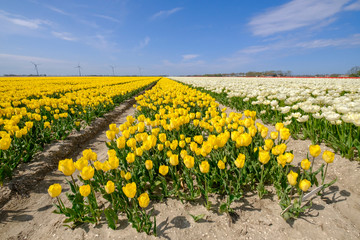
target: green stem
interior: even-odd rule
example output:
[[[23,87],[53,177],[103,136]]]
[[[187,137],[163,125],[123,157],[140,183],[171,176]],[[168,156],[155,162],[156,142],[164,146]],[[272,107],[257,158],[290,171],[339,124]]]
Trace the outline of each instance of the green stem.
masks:
[[[61,212],[65,212],[63,210],[63,207],[59,199],[59,197],[56,197],[60,208]]]
[[[96,214],[93,209],[90,198],[88,197],[90,196],[87,197],[90,208],[90,210],[93,216],[96,221],[96,225],[98,222],[98,220]]]
[[[327,162],[324,174],[322,180],[322,184],[321,185],[325,184],[324,183],[327,172],[328,166],[329,165]]]
[[[310,168],[310,175],[312,172],[313,166],[315,161],[315,157],[313,157]]]
[[[301,208],[302,199],[303,199],[304,192],[302,191],[300,196],[299,199],[299,208]]]
[[[264,164],[262,164],[261,167],[261,177],[260,184],[263,184],[263,177],[264,173],[263,175],[264,171]]]
[[[75,184],[75,180],[71,174],[71,176],[72,180],[75,188],[76,186],[77,188],[76,182]]]

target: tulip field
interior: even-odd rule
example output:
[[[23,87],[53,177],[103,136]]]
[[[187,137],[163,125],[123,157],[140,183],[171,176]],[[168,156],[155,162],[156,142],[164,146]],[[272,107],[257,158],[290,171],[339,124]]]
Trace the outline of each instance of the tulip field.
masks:
[[[195,77],[174,77],[173,79],[209,92],[213,96],[220,102],[239,110],[249,109],[257,112],[257,116],[265,122],[274,124],[281,121],[291,132],[293,138],[310,139],[315,145],[324,142],[344,156],[351,159],[359,157],[360,145],[360,82],[358,78],[268,78],[249,78],[241,77],[237,78]]]
[[[250,192],[257,193],[259,200],[269,195],[269,186],[274,190],[282,213],[278,212],[285,220],[297,218],[311,207],[308,201],[310,196],[323,194],[326,189],[335,183],[336,179],[327,179],[327,173],[335,157],[334,151],[323,150],[316,141],[306,150],[299,166],[293,165],[294,153],[287,145],[292,132],[305,138],[306,129],[283,121],[283,115],[276,115],[288,100],[287,95],[275,99],[276,89],[270,89],[262,101],[275,101],[260,111],[261,104],[253,105],[250,99],[259,98],[255,94],[251,97],[241,92],[238,98],[220,99],[225,103],[234,104],[243,111],[226,113],[226,108],[221,109],[215,98],[224,93],[231,94],[221,83],[211,88],[212,82],[203,82],[209,86],[206,90],[215,90],[215,94],[199,90],[167,78],[161,78],[153,88],[136,97],[135,114],[127,116],[126,121],[120,125],[110,124],[106,134],[108,151],[105,159],[98,159],[97,153],[89,149],[84,150],[81,157],[77,159],[60,159],[58,169],[66,178],[71,191],[63,195],[61,184],[55,183],[48,187],[48,194],[57,201],[55,213],[65,215],[64,225],[74,228],[84,223],[98,224],[105,219],[110,228],[115,229],[119,226],[119,217],[124,215],[137,231],[157,235],[157,224],[152,203],[173,197],[184,203],[198,201],[207,209],[232,216],[234,214],[233,203],[243,201]],[[339,135],[351,129],[353,137],[359,134],[356,124],[356,111],[346,117],[353,119],[344,127],[330,122],[325,126],[339,130]],[[263,115],[271,122],[277,120],[273,131],[258,121]],[[201,80],[176,78],[176,80],[200,87]],[[354,90],[347,89],[342,96],[355,98]],[[303,109],[302,104],[295,93],[291,101]],[[324,124],[324,118],[318,122],[306,123],[300,126],[310,128],[311,124]],[[323,163],[315,165],[315,160],[320,155]],[[350,143],[357,147],[356,139],[352,138]],[[316,90],[308,90],[309,94],[314,96]],[[143,86],[155,79],[147,79]],[[215,202],[211,196],[220,196]],[[202,216],[194,216],[195,221],[199,220]],[[245,89],[246,93],[251,94],[251,89]],[[249,84],[255,93],[255,85]],[[298,117],[304,116],[304,110],[300,110],[302,115]],[[326,108],[325,102],[321,107]]]
[[[1,210],[0,222],[5,222],[0,238],[38,238],[42,239],[87,238],[106,237],[129,236],[151,239],[155,236],[177,238],[178,230],[185,230],[178,236],[193,234],[198,238],[224,238],[228,232],[233,237],[244,236],[256,238],[270,230],[270,237],[276,237],[275,232],[282,232],[283,239],[299,237],[303,237],[308,228],[317,238],[328,237],[356,239],[359,219],[357,209],[358,195],[358,161],[360,144],[360,79],[302,78],[257,78],[143,77],[0,77],[0,183],[0,201],[5,188],[11,190],[12,180],[17,180],[15,190],[22,187],[18,176],[25,173],[28,166],[43,164],[35,154],[49,151],[48,145],[60,143],[67,140],[70,134],[89,134],[88,142],[73,146],[64,159],[52,154],[51,171],[38,181],[29,197],[19,203],[15,200]],[[107,118],[110,111],[118,113],[101,125],[101,137],[91,129],[98,118]],[[179,229],[173,233],[168,226],[168,217],[175,227],[180,220]],[[45,229],[45,235],[32,233],[34,226]],[[185,215],[194,223],[189,234]],[[226,230],[219,220],[222,215],[227,219]],[[79,235],[78,229],[89,229]],[[21,232],[16,231],[21,226]]]
[[[154,77],[86,77],[82,78],[76,77],[24,77],[20,78],[9,77],[0,79],[0,185],[6,179],[10,178],[13,171],[20,162],[28,162],[36,152],[41,151],[45,144],[57,139],[64,139],[74,129],[80,130],[80,128],[88,124],[94,119],[113,109],[116,105],[140,91],[153,82],[160,78]]]

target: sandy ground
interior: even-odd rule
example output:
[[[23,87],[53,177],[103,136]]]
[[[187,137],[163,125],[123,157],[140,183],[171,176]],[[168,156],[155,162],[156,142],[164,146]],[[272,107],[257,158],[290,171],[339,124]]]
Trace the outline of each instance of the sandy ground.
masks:
[[[220,214],[213,210],[208,211],[201,202],[183,203],[175,199],[168,199],[161,203],[152,202],[148,208],[154,207],[157,221],[158,238],[163,239],[360,239],[360,167],[358,162],[353,162],[336,155],[334,163],[329,167],[327,180],[331,180],[338,176],[338,181],[325,192],[324,196],[315,198],[311,209],[296,220],[284,221],[280,215],[281,210],[275,192],[270,188],[271,194],[260,200],[255,192],[248,192],[245,197],[232,205],[238,217],[233,223],[226,214]],[[0,210],[0,239],[157,239],[153,236],[148,236],[144,233],[137,233],[126,220],[126,216],[120,215],[120,224],[117,230],[110,230],[104,222],[97,226],[85,224],[74,230],[63,227],[62,222],[65,216],[53,214],[55,200],[50,197],[47,193],[48,186],[54,183],[62,183],[63,192],[69,188],[62,173],[55,169],[48,171],[44,178],[37,183],[33,183],[33,187],[25,194],[13,196]],[[107,150],[105,145],[106,137],[105,132],[108,128],[107,124],[99,133],[93,135],[90,140],[84,142],[71,151],[67,156],[77,160],[84,149],[90,148],[97,153],[99,161],[105,159]],[[306,155],[310,141],[291,140],[287,147],[294,150],[295,164],[299,163]],[[134,113],[134,109],[130,107],[135,101],[131,100],[121,105],[115,111],[116,120],[112,121],[118,125],[126,121],[126,116]],[[202,220],[195,222],[190,215],[206,214]],[[321,164],[323,160],[319,156],[316,160],[317,165]],[[212,196],[212,201],[218,203],[222,200]],[[322,150],[329,149],[322,145]],[[61,146],[56,148],[61,152]]]

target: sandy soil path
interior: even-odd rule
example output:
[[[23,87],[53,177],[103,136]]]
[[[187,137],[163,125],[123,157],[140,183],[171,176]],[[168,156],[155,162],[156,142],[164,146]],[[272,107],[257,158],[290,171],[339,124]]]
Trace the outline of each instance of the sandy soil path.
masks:
[[[338,182],[325,192],[325,196],[314,198],[312,209],[297,220],[285,222],[279,214],[281,210],[274,191],[263,199],[259,200],[256,192],[248,192],[245,198],[233,205],[238,218],[232,223],[226,214],[220,214],[215,211],[209,211],[198,202],[182,204],[179,200],[169,199],[161,203],[152,202],[150,206],[155,208],[159,239],[360,239],[360,167],[358,162],[353,162],[336,155],[334,163],[330,166],[328,179],[338,178]],[[52,214],[54,201],[47,193],[48,186],[54,183],[61,183],[64,191],[69,190],[63,174],[55,169],[47,173],[45,177],[23,196],[19,195],[14,197],[3,206],[0,211],[0,239],[157,239],[153,236],[148,236],[144,233],[138,233],[128,223],[125,216],[120,216],[120,226],[115,231],[108,228],[105,223],[95,226],[86,224],[74,230],[61,226],[65,216]],[[107,149],[105,145],[107,124],[100,132],[92,136],[91,140],[83,142],[76,149],[67,156],[77,160],[84,149],[90,148],[97,153],[99,160],[105,160]],[[310,141],[291,140],[288,146],[294,150],[296,164],[306,157]],[[114,122],[118,125],[126,121],[125,117],[134,113],[132,106],[135,100],[130,100],[115,109]],[[190,215],[206,214],[204,218],[196,223]],[[320,165],[323,160],[319,156],[315,163]],[[222,201],[213,196],[212,201],[218,203]],[[322,145],[322,150],[329,149]],[[228,113],[232,109],[227,109]]]

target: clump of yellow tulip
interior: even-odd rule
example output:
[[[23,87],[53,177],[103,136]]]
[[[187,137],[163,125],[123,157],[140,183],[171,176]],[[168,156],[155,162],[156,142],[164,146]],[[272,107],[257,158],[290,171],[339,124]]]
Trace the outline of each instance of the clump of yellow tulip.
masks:
[[[323,170],[323,165],[318,171],[312,171],[312,163],[308,160],[301,162],[302,172],[291,164],[295,156],[287,148],[287,142],[290,137],[289,129],[281,123],[276,124],[276,131],[268,133],[268,128],[256,121],[256,111],[244,111],[244,113],[227,113],[219,109],[218,103],[209,95],[163,77],[152,89],[137,97],[136,112],[134,116],[128,116],[125,122],[118,126],[111,124],[107,133],[108,160],[100,161],[88,150],[83,156],[87,160],[78,160],[72,164],[72,160],[59,161],[59,170],[70,177],[77,168],[80,172],[79,181],[91,189],[86,202],[74,180],[69,182],[73,193],[70,198],[75,206],[80,202],[84,208],[76,217],[69,217],[66,208],[60,208],[59,212],[64,214],[72,221],[85,221],[84,217],[89,217],[96,223],[100,215],[96,200],[96,192],[109,201],[110,205],[103,210],[110,227],[115,228],[119,214],[125,214],[137,230],[156,234],[156,221],[150,221],[151,211],[145,211],[151,200],[175,197],[183,201],[204,198],[204,205],[209,209],[216,206],[209,201],[209,194],[223,195],[225,200],[217,204],[219,212],[232,212],[231,204],[244,197],[244,191],[256,188],[260,198],[267,194],[269,185],[274,185],[280,201],[280,206],[285,209],[291,206],[294,194],[298,194],[297,207],[289,210],[285,217],[295,217],[302,211],[301,202],[303,195],[312,185],[318,185],[316,175]],[[323,159],[328,163],[332,162],[334,156],[324,151]],[[310,154],[319,156],[318,149],[311,147]]]
[[[130,97],[160,78],[156,77],[63,77],[22,77],[20,78],[0,78],[1,89],[0,102],[0,185],[6,178],[10,178],[12,172],[21,161],[25,162],[30,161],[32,157],[37,151],[42,150],[45,144],[57,139],[57,140],[66,138],[73,129],[80,130],[85,124],[89,124],[92,120],[103,115],[114,108],[116,103],[117,104]],[[113,135],[113,127],[108,134]]]

